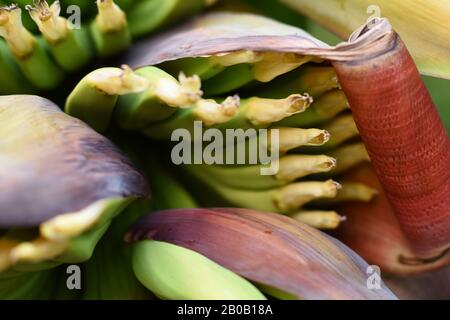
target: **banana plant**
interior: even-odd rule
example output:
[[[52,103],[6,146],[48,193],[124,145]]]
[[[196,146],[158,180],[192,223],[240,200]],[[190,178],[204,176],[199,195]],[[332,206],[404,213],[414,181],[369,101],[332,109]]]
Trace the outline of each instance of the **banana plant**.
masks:
[[[87,288],[84,298],[119,297],[121,292],[140,298],[149,296],[143,285],[160,298],[172,299],[222,298],[263,299],[268,296],[280,298],[365,298],[396,298],[384,285],[381,292],[368,292],[365,280],[367,265],[344,245],[303,224],[325,229],[333,229],[344,223],[347,201],[370,202],[384,191],[398,227],[391,228],[405,240],[386,254],[396,260],[392,269],[388,258],[379,266],[395,273],[430,271],[448,265],[449,223],[448,183],[449,141],[435,108],[401,39],[386,20],[379,19],[356,30],[346,43],[331,47],[300,29],[253,14],[212,13],[192,20],[181,26],[132,47],[121,60],[123,67],[103,67],[88,73],[75,87],[66,100],[65,111],[116,141],[135,141],[136,134],[147,138],[135,153],[152,169],[158,166],[144,154],[146,149],[155,146],[162,157],[157,163],[170,170],[195,196],[194,202],[174,184],[152,172],[148,178],[153,186],[167,185],[182,199],[180,206],[167,199],[164,187],[153,204],[159,209],[196,206],[242,207],[271,213],[240,209],[184,210],[154,213],[140,221],[125,237],[133,243],[132,253],[127,249],[111,252],[108,243],[118,243],[130,219],[152,209],[146,207],[115,223],[99,246],[97,255],[83,266],[93,278],[99,265],[108,268],[105,280],[123,272],[129,282]],[[275,176],[260,176],[262,166],[244,162],[229,166],[223,163],[184,165],[175,169],[167,159],[172,134],[177,128],[194,135],[198,121],[220,133],[229,130],[263,130],[267,133],[254,136],[270,146],[276,136],[281,157],[275,161],[280,170]],[[17,257],[27,262],[24,268],[39,272],[54,268],[64,262],[81,262],[90,257],[98,240],[106,231],[112,219],[129,201],[109,216],[103,229],[82,244],[90,243],[88,253],[75,255],[66,247],[100,221],[92,219],[68,237],[57,232],[66,229],[64,214],[56,213],[57,226],[38,220],[31,231],[39,229],[40,237],[62,237],[61,247],[56,248],[44,241],[37,244],[16,230],[0,232],[5,238],[4,270],[23,271]],[[110,0],[99,5],[98,17],[90,24],[97,53],[105,56],[122,50],[130,45],[134,33],[122,9]],[[273,261],[299,262],[280,253],[287,249],[324,272],[317,274],[298,265],[310,277],[323,277],[333,285],[319,289],[306,278],[278,273],[269,261],[260,260],[267,252],[259,247],[257,257],[248,254],[253,248],[247,246],[257,234],[270,245],[275,235],[281,244]],[[132,192],[118,192],[128,200],[145,196],[145,181],[135,169],[129,169],[122,179],[131,178]],[[347,178],[355,167],[371,160],[381,184]],[[54,158],[51,152],[33,153],[41,160],[74,158],[89,167],[97,157],[61,150]],[[24,43],[10,36],[8,46],[17,51],[34,47],[36,37],[20,28]],[[17,7],[8,7],[2,10],[4,26],[17,16]],[[229,223],[248,226],[246,237],[239,237]],[[228,144],[214,154],[236,160]],[[60,178],[45,182],[63,193],[64,178]],[[222,291],[212,291],[206,285],[189,292],[192,282],[221,287]],[[173,233],[173,219],[186,225],[185,232]],[[174,261],[191,261],[198,269],[180,268]],[[104,31],[110,27],[118,34],[113,44]],[[4,200],[28,203],[13,192]],[[57,6],[47,7],[40,1],[32,12],[43,6],[49,12],[57,13]],[[131,162],[121,157],[112,173]],[[268,268],[248,271],[254,260]],[[20,244],[21,250],[10,250],[10,237]],[[232,147],[244,147],[252,142],[248,140],[232,143]],[[109,147],[100,146],[110,159],[116,159]],[[112,266],[108,262],[118,256],[123,264]],[[113,179],[114,187],[128,187],[121,180]],[[398,86],[403,85],[408,95],[399,97]],[[235,248],[248,248],[236,260]],[[201,229],[202,223],[212,224],[208,234]],[[221,246],[209,247],[210,242],[225,240]],[[4,97],[11,104],[22,96]],[[5,163],[15,165],[15,158],[7,157]],[[253,155],[244,149],[244,161]],[[50,208],[59,202],[43,201]],[[94,168],[92,178],[102,178]],[[46,274],[38,273],[36,279],[45,279]],[[94,215],[86,202],[88,217]],[[374,242],[385,236],[381,230]],[[321,261],[323,251],[330,261]],[[347,286],[342,283],[341,275],[345,275]],[[97,193],[106,191],[102,184]],[[311,255],[301,255],[302,248]],[[90,196],[98,194],[88,188]],[[35,150],[27,145],[22,150]],[[104,55],[99,48],[107,48]]]

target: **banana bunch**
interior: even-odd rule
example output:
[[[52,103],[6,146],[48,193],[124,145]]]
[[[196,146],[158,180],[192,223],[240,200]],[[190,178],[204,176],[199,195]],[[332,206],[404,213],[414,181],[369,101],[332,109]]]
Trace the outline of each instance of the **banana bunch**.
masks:
[[[29,95],[0,96],[0,133],[2,138],[0,145],[0,209],[0,290],[1,298],[9,299],[44,298],[67,296],[61,289],[61,282],[54,279],[62,277],[60,265],[80,263],[89,259],[97,243],[110,226],[112,219],[137,198],[147,197],[149,191],[146,180],[124,155],[107,139],[97,133],[82,122],[63,113],[55,104],[43,98]]]
[[[287,214],[298,220],[323,229],[335,229],[344,219],[332,208],[337,204],[348,201],[368,202],[377,194],[376,190],[362,183],[338,183],[339,176],[361,163],[370,161],[368,155],[360,139],[344,93],[341,89],[333,68],[315,57],[271,52],[237,52],[224,55],[174,60],[159,65],[138,67],[134,71],[125,65],[121,68],[103,68],[95,70],[82,79],[67,98],[65,112],[81,119],[100,132],[124,130],[136,131],[150,139],[148,146],[160,141],[170,142],[187,135],[190,140],[199,128],[198,124],[223,135],[230,131],[244,133],[244,139],[238,137],[211,152],[210,163],[198,163],[195,155],[184,155],[184,162],[176,169],[201,206],[232,206]],[[261,175],[268,167],[260,153],[262,148],[270,149],[271,144],[275,144],[280,155],[272,164],[279,169],[274,175]],[[183,152],[175,146],[171,151],[166,148],[163,153],[172,155],[172,159],[164,162],[173,162],[173,156]],[[206,142],[192,140],[188,151],[194,151],[197,143],[206,150]],[[263,142],[257,149],[252,149],[256,141]],[[174,138],[173,133],[183,129],[179,136]],[[210,136],[208,141],[213,141],[216,137]]]
[[[170,24],[201,11],[204,7],[213,3],[213,1],[199,0],[146,0],[139,1],[121,0],[115,2],[111,0],[97,0],[97,13],[95,13],[94,1],[63,1],[62,6],[60,1],[30,0],[20,1],[0,1],[0,35],[4,40],[0,40],[0,94],[28,93],[43,90],[47,91],[57,88],[69,74],[81,69],[94,60],[95,57],[106,58],[117,54],[128,48],[134,40],[150,33],[163,26]],[[28,12],[23,15],[23,9]]]

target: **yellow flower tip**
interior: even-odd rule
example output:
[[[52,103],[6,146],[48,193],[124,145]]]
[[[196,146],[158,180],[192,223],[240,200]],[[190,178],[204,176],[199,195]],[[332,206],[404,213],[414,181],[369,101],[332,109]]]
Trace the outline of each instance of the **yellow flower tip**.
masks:
[[[231,117],[236,115],[238,111],[238,109],[240,105],[240,98],[237,94],[233,96],[227,97],[221,104],[222,109],[223,107],[223,112],[226,116]]]
[[[292,115],[298,113],[304,112],[313,102],[313,98],[307,93],[302,94],[304,95],[298,94],[294,94],[290,96],[286,99],[286,110],[287,114]]]
[[[94,71],[87,76],[87,81],[96,89],[110,95],[124,95],[124,94],[140,92],[149,88],[149,81],[143,77],[136,74],[132,69],[127,66],[123,65],[122,68],[102,68]]]
[[[274,198],[274,202],[277,207],[284,212],[291,212],[297,210],[310,201],[323,198],[334,198],[338,195],[338,190],[342,188],[340,184],[333,180],[329,180],[324,182],[299,182],[293,183],[279,189],[276,193]]]
[[[47,260],[55,257],[61,254],[65,251],[69,243],[65,242],[53,242],[42,238],[38,238],[38,239],[28,242],[21,243],[12,249],[10,254],[11,260],[13,264],[18,263],[22,261],[27,262],[39,262]]]
[[[316,228],[325,230],[329,230],[336,229],[340,224],[346,220],[346,217],[340,215],[334,211],[301,211],[290,216],[296,220],[304,223]]]
[[[187,108],[198,102],[201,98],[203,94],[201,87],[201,79],[196,75],[189,77],[185,76],[184,73],[180,73],[178,81],[173,78],[163,77],[153,83],[151,92],[156,96],[164,103],[171,107]]]
[[[210,126],[227,122],[228,121],[237,114],[240,102],[239,97],[233,96],[226,99],[220,104],[215,101],[216,100],[210,99],[206,100],[202,99],[198,101],[195,107],[194,113],[198,119],[202,121],[206,126]]]
[[[121,9],[119,6],[115,4],[113,0],[97,0],[98,14],[96,18],[96,22],[98,27],[101,31],[106,33],[110,32],[114,32],[122,30],[126,28],[127,24],[126,14]]]
[[[44,223],[40,227],[40,234],[47,239],[58,242],[67,241],[93,227],[101,218],[107,206],[107,202],[103,201],[98,201],[80,211],[72,213],[67,213],[56,217]]]
[[[36,2],[34,6],[28,5],[25,8],[29,13],[34,22],[36,23],[39,29],[47,41],[53,42],[57,42],[66,37],[69,29],[67,19],[60,17],[61,7],[59,1],[55,1],[50,7],[47,2],[43,0],[40,0]]]
[[[191,104],[196,102],[203,96],[203,92],[201,89],[201,81],[199,76],[195,75],[188,77],[182,72],[179,75],[179,81],[181,89],[181,94],[185,96],[187,101],[186,105],[187,104]]]
[[[21,10],[19,6],[15,5],[6,6],[0,7],[0,36],[4,38],[8,44],[13,54],[17,57],[21,58],[25,58],[33,52],[34,48],[35,40],[33,36],[25,29],[22,23],[21,14]]]
[[[246,114],[248,120],[255,125],[264,125],[279,121],[294,114],[304,112],[311,104],[313,100],[311,96],[307,94],[302,95],[300,94],[294,94],[284,99],[272,99],[258,98],[256,97],[248,99],[245,104],[247,109]]]

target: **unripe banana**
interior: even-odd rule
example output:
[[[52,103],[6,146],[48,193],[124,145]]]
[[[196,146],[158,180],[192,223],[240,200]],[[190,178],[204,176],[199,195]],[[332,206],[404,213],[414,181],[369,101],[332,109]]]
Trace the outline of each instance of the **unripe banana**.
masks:
[[[25,7],[41,32],[54,58],[61,68],[69,72],[76,71],[85,65],[91,60],[93,53],[88,32],[84,27],[76,28],[72,28],[69,24],[68,20],[60,16],[61,7],[59,1],[55,1],[50,7],[45,0],[39,0],[34,6],[28,5]]]
[[[0,7],[0,34],[6,41],[17,62],[26,78],[35,86],[40,89],[47,90],[53,89],[62,82],[64,74],[62,71],[50,57],[47,52],[45,43],[40,39],[35,38],[22,24],[21,16],[22,10],[16,5],[10,5],[12,6]]]
[[[265,300],[264,295],[249,282],[232,272],[224,268],[198,253],[172,244],[156,241],[145,240],[133,244],[133,269],[140,282],[162,299],[183,300]]]
[[[202,93],[200,89],[201,85],[199,78],[195,76],[191,77],[187,77],[182,74],[179,75],[179,81],[160,69],[155,67],[144,67],[135,71],[135,74],[147,79],[150,88],[142,92],[129,94],[119,97],[114,113],[115,121],[119,127],[126,129],[142,129],[156,122],[164,120],[170,117],[180,107],[185,107],[195,103],[200,100]]]
[[[108,57],[117,54],[127,48],[131,45],[131,36],[126,15],[119,6],[115,4],[113,0],[97,0],[98,13],[90,28],[92,38],[94,42],[96,50],[100,57]]]
[[[82,120],[98,131],[103,131],[107,129],[110,124],[112,115],[118,99],[119,94],[120,95],[147,90],[149,85],[148,81],[144,78],[135,74],[129,67],[123,65],[122,69],[118,68],[104,68],[98,69],[90,73],[81,80],[67,98],[65,108],[65,112]]]

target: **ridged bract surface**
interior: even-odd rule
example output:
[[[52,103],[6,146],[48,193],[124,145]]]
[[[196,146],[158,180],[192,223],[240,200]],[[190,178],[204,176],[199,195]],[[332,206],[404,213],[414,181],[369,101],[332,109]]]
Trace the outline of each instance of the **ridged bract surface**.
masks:
[[[411,57],[399,36],[393,35],[388,46],[371,56],[346,62],[334,62],[341,85],[348,98],[355,120],[380,180],[394,209],[413,250],[422,258],[438,257],[445,254],[450,244],[450,142],[436,109]]]

